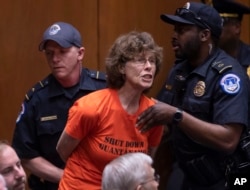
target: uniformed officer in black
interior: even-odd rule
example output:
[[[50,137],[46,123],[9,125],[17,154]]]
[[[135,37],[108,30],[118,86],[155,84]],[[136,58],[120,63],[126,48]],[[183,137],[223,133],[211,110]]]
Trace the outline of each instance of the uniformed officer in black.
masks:
[[[226,168],[225,162],[228,156],[234,152],[239,142],[240,137],[243,130],[248,124],[248,79],[246,74],[238,62],[223,51],[217,47],[219,38],[222,30],[222,19],[216,10],[212,7],[202,3],[192,2],[188,2],[181,8],[177,9],[175,15],[170,15],[164,14],[160,16],[163,21],[174,25],[174,33],[172,39],[172,45],[177,59],[167,78],[166,82],[159,95],[159,102],[142,113],[138,119],[137,125],[143,133],[145,131],[157,124],[167,124],[170,128],[176,160],[183,171],[185,175],[183,190],[224,190],[226,182],[225,174]]]
[[[220,38],[220,42],[219,44],[220,48],[227,52],[230,55],[237,59],[242,66],[243,66],[247,73],[250,78],[250,46],[242,41],[240,38],[241,32],[241,28],[243,17],[243,15],[248,14],[250,14],[250,7],[248,7],[234,0],[212,0],[212,5],[220,14],[224,21],[223,23],[223,27],[222,34]]]
[[[65,164],[60,158],[56,150],[56,144],[65,126],[67,119],[68,110],[77,99],[89,93],[106,87],[106,81],[105,74],[96,71],[92,71],[82,67],[82,62],[84,55],[84,48],[82,44],[81,36],[78,30],[70,24],[63,22],[58,22],[53,24],[44,32],[43,39],[39,46],[39,50],[44,52],[46,58],[52,73],[36,84],[25,96],[25,100],[23,101],[21,111],[16,121],[16,127],[14,131],[13,140],[12,144],[22,161],[24,166],[29,170],[31,174],[29,178],[29,187],[33,190],[42,189],[54,190],[58,189],[58,183],[62,175]]]

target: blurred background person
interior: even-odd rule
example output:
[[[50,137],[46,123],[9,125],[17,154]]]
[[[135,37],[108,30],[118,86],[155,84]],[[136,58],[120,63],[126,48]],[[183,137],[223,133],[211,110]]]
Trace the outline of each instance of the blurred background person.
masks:
[[[223,28],[222,33],[220,37],[219,46],[222,49],[227,53],[239,61],[239,63],[243,66],[247,73],[250,78],[250,46],[242,41],[240,38],[241,36],[241,32],[243,16],[246,14],[250,14],[250,7],[248,7],[241,3],[236,1],[237,0],[211,0],[209,1],[202,1],[204,2],[211,5],[212,6],[220,13],[220,15],[223,19]]]
[[[134,31],[127,34],[122,35],[116,39],[111,48],[108,56],[106,60],[106,67],[108,88],[94,92],[76,101],[74,105],[70,108],[68,120],[65,128],[58,142],[57,149],[62,159],[67,162],[64,173],[59,185],[59,190],[64,190],[69,189],[73,190],[82,189],[101,189],[101,182],[102,172],[106,164],[118,156],[131,152],[141,152],[149,154],[153,157],[162,137],[163,127],[159,126],[144,133],[140,131],[136,128],[136,120],[140,113],[147,108],[156,102],[147,97],[144,93],[150,89],[157,74],[158,74],[162,60],[162,48],[157,45],[151,35],[146,32],[138,32]]]
[[[21,164],[21,161],[15,151],[10,145],[3,141],[1,141],[0,144],[0,173],[3,177],[5,181],[7,189],[10,190],[25,190],[26,180],[26,175],[24,170]]]
[[[153,161],[151,157],[146,154],[142,153],[129,153],[118,157],[105,166],[102,176],[102,190],[157,190],[159,184],[160,176],[156,174],[154,168],[152,167]]]

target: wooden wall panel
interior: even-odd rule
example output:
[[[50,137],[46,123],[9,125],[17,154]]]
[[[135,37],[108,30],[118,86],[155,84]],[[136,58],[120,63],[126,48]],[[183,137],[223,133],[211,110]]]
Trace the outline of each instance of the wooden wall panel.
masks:
[[[249,44],[250,44],[250,14],[247,14],[243,16],[242,25],[241,39],[245,42]],[[245,5],[250,7],[250,0],[237,0],[237,2],[239,2]],[[250,63],[250,60],[249,61]]]

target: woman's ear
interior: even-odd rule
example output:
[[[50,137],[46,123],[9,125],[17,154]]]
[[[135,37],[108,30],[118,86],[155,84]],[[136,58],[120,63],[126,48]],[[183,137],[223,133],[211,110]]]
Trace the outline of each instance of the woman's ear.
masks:
[[[121,74],[125,74],[125,67],[123,66],[121,66],[120,65],[119,70]]]

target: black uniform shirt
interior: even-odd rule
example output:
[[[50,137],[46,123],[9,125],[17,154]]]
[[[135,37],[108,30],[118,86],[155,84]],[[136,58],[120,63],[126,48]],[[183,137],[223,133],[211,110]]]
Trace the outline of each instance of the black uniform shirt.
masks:
[[[186,61],[178,62],[171,71],[168,79],[165,85],[160,92],[158,99],[164,102],[180,107],[190,114],[204,121],[221,125],[229,123],[238,123],[247,126],[248,120],[248,107],[247,76],[238,62],[219,49],[214,54],[210,56],[206,62],[196,68],[192,69]],[[185,134],[177,127],[173,127],[173,139],[178,160],[184,163],[199,157],[205,154],[212,155],[215,159],[220,157],[220,153],[202,145],[194,141]],[[176,96],[175,77],[177,75],[183,75],[186,79],[185,90],[182,94],[182,98],[176,101],[177,94]]]
[[[65,126],[67,119],[69,109],[77,99],[89,93],[106,87],[106,79],[104,74],[96,71],[90,71],[87,69],[82,69],[80,82],[75,86],[67,89],[63,88],[51,74],[42,81],[35,85],[27,95],[23,103],[21,111],[17,119],[12,144],[18,155],[22,159],[30,159],[41,156],[43,157],[53,164],[60,168],[64,168],[64,163],[60,158],[56,150],[57,142]]]

